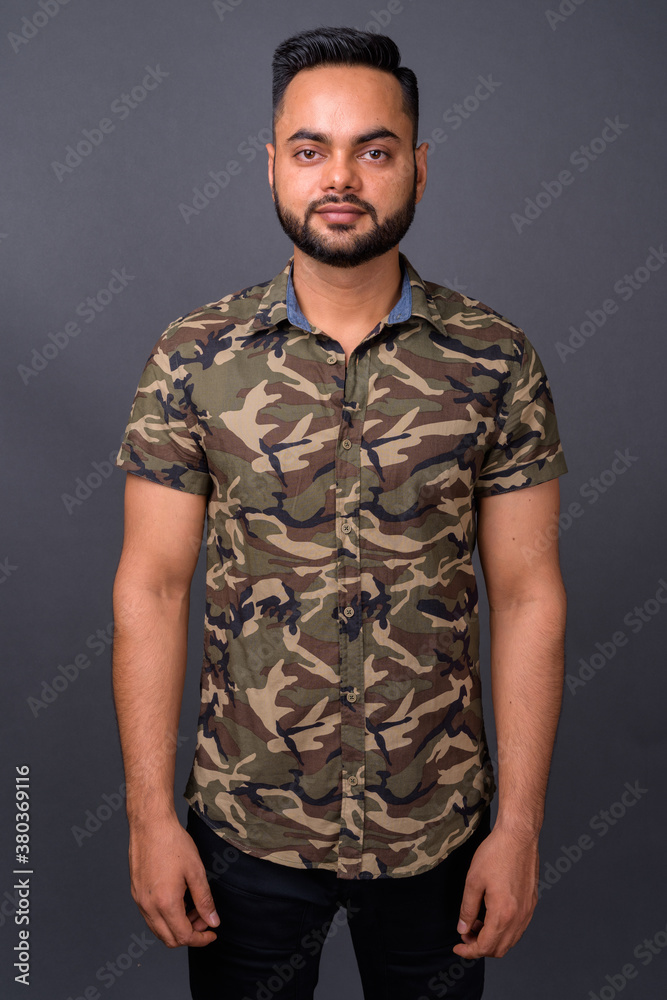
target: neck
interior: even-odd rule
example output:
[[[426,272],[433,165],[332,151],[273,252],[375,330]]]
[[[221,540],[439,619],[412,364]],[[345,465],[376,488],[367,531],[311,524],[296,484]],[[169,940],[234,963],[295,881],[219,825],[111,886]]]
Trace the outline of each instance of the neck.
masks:
[[[349,332],[365,336],[396,304],[400,298],[402,281],[398,245],[386,254],[353,268],[338,268],[314,260],[294,246],[293,286],[300,308],[311,324],[332,335]]]

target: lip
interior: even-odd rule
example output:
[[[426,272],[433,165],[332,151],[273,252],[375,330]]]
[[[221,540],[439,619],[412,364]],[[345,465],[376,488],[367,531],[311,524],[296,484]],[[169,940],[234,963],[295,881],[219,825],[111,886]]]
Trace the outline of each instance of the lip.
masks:
[[[348,222],[364,214],[363,211],[353,206],[337,205],[330,205],[317,210],[317,214],[324,215],[327,221],[336,222]]]

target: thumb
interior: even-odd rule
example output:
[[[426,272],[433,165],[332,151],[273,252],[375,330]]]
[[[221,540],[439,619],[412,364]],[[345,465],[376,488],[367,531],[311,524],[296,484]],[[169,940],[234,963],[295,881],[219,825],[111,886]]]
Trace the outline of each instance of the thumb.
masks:
[[[460,909],[459,920],[457,927],[457,931],[461,934],[469,932],[478,917],[483,898],[483,886],[481,883],[474,881],[468,877],[466,881]]]
[[[201,918],[209,925],[217,927],[220,923],[220,919],[217,913],[206,875],[204,866],[200,863],[198,867],[188,872],[187,882],[193,904]]]

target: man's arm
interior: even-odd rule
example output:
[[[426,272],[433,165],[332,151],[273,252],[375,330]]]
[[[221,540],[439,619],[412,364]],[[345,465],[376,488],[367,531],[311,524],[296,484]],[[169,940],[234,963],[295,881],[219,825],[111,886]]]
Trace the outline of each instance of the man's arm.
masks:
[[[547,781],[562,699],[566,599],[559,566],[557,534],[559,507],[558,479],[478,501],[478,544],[490,607],[491,683],[498,748],[498,813],[493,829],[475,853],[468,874],[460,915],[468,931],[459,926],[463,942],[453,949],[460,957],[502,956],[520,939],[535,910],[539,877],[538,838],[543,819]],[[477,919],[482,899],[487,907],[483,925]]]
[[[132,894],[153,933],[171,948],[180,945],[203,946],[217,937],[210,927],[219,923],[201,859],[193,841],[178,820],[174,800],[174,780],[178,727],[186,667],[190,587],[200,548],[207,497],[172,489],[130,473],[126,474],[124,543],[113,587],[114,633],[113,658],[113,690],[125,771],[130,839],[129,854]],[[187,914],[183,899],[188,887],[196,909]]]

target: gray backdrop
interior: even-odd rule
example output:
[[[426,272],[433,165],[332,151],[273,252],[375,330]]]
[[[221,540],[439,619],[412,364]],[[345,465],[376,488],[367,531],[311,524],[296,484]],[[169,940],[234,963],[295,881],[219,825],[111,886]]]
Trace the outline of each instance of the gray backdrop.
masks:
[[[110,687],[111,587],[121,549],[124,473],[112,468],[142,367],[155,340],[171,321],[194,308],[278,273],[293,249],[277,224],[266,175],[272,52],[285,36],[318,24],[346,24],[389,32],[418,76],[421,95],[420,139],[431,142],[427,191],[402,247],[424,278],[448,284],[490,305],[527,330],[550,375],[569,470],[562,487],[561,558],[569,597],[566,688],[541,840],[541,900],[523,941],[504,958],[487,962],[488,1000],[531,996],[543,1000],[659,1000],[667,974],[667,903],[664,893],[664,630],[667,619],[667,557],[664,545],[664,423],[662,418],[665,227],[660,183],[664,169],[665,6],[658,0],[629,4],[584,0],[488,0],[379,0],[375,9],[363,3],[179,0],[4,0],[0,16],[2,61],[9,83],[2,106],[5,162],[0,244],[6,278],[3,396],[4,505],[0,576],[4,612],[3,833],[0,876],[0,993],[43,1000],[187,998],[187,953],[154,942],[130,896],[121,763]],[[193,587],[189,669],[177,762],[178,807],[194,750],[203,618],[202,560]],[[358,999],[361,990],[347,927],[341,926],[326,941],[317,997]],[[30,872],[16,875],[13,798],[16,766],[30,767]],[[19,930],[30,930],[30,989],[14,982]],[[493,736],[488,665],[484,670],[488,733]],[[31,923],[15,924],[16,904]],[[29,900],[12,886],[28,881]],[[438,996],[425,982],[421,1000]]]

